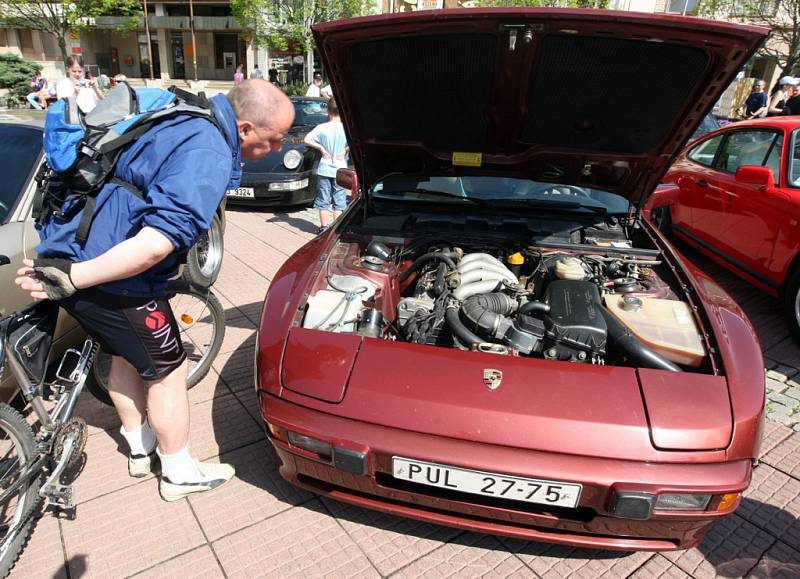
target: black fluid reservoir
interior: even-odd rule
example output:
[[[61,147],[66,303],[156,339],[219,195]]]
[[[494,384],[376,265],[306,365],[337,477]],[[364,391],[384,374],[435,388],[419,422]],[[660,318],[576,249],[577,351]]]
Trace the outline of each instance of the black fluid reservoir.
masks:
[[[378,338],[382,337],[384,317],[380,310],[374,309],[368,309],[363,312],[362,317],[358,325],[357,333],[362,336],[369,337]]]

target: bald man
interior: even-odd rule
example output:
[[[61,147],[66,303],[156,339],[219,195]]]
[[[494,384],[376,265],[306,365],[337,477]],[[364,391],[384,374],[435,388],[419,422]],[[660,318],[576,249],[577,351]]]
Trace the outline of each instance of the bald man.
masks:
[[[161,465],[160,497],[173,502],[193,493],[214,489],[234,477],[232,465],[199,462],[189,452],[189,407],[186,384],[187,364],[176,321],[166,296],[167,281],[176,275],[181,257],[209,225],[227,189],[239,187],[242,160],[257,160],[279,148],[294,118],[294,107],[284,93],[265,80],[246,80],[225,95],[217,95],[210,100],[219,128],[203,117],[177,116],[159,123],[137,139],[121,154],[114,175],[145,192],[143,200],[116,183],[107,183],[98,194],[92,222],[85,244],[75,239],[81,212],[69,219],[50,218],[40,230],[39,258],[25,263],[16,282],[36,299],[56,299],[112,356],[108,390],[121,420],[121,433],[129,445],[129,474],[133,477],[147,476],[158,459]]]

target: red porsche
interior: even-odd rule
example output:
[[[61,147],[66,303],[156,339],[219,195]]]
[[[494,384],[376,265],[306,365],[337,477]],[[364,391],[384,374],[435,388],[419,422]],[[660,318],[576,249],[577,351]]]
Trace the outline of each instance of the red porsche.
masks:
[[[734,511],[749,483],[763,419],[764,377],[762,357],[753,329],[740,308],[710,279],[681,258],[658,230],[640,219],[638,208],[659,182],[671,160],[742,65],[765,39],[767,29],[673,17],[585,10],[502,9],[421,12],[326,23],[313,28],[344,119],[355,170],[341,169],[337,178],[357,198],[333,227],[295,253],[276,274],[266,298],[258,334],[255,374],[261,414],[287,480],[313,492],[370,509],[466,529],[540,541],[626,550],[674,550],[698,544],[710,524]]]
[[[783,300],[788,327],[795,339],[800,340],[800,144],[800,117],[789,116],[759,119],[731,124],[691,144],[680,155],[663,180],[666,185],[648,200],[651,218],[663,231],[672,233],[757,287]]]

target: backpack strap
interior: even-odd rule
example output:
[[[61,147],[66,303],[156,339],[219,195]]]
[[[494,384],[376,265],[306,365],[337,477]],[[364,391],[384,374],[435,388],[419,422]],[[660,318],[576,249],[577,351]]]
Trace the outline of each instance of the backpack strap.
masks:
[[[84,195],[85,202],[82,204],[78,203],[74,209],[78,209],[72,215],[80,211],[82,205],[82,213],[75,236],[76,240],[83,246],[88,238],[88,233],[94,217],[97,195]],[[145,200],[146,196],[143,190],[133,184],[115,176],[108,181],[122,187],[140,199]]]
[[[200,92],[196,94],[181,89],[174,85],[172,85],[167,90],[175,95],[178,99],[182,100],[191,105],[201,108],[210,109],[211,107],[209,100],[206,97],[205,92]]]

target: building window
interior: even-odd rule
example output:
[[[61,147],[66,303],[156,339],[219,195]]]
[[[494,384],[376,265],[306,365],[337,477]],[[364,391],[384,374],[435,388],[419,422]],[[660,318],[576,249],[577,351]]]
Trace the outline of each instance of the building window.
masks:
[[[666,11],[669,13],[686,14],[693,14],[697,5],[697,0],[669,0]]]

